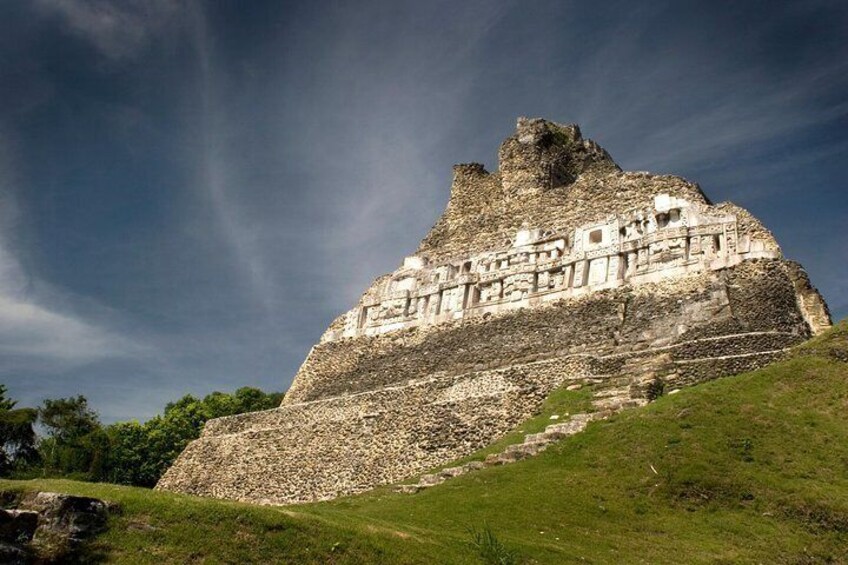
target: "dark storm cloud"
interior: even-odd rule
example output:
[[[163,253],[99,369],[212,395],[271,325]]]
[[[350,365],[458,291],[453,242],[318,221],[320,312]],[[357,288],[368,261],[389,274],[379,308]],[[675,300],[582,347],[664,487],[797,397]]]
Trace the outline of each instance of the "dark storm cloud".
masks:
[[[251,385],[282,390],[329,321],[349,307],[371,280],[411,253],[445,206],[453,162],[479,161],[496,168],[496,146],[522,114],[578,123],[627,169],[673,172],[699,182],[714,200],[729,199],[749,208],[774,230],[789,257],[801,260],[840,316],[847,311],[844,164],[848,155],[847,10],[836,2],[659,3],[497,2],[292,2],[210,3],[183,1],[42,0],[0,5],[0,380],[28,404],[48,396],[87,394],[108,420],[149,416],[178,395]]]

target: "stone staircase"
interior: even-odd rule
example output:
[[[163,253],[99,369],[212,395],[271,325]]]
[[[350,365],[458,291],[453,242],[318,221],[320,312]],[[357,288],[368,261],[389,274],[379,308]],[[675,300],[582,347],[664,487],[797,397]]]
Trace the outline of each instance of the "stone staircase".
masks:
[[[591,420],[604,419],[622,410],[644,406],[652,400],[652,388],[661,383],[660,376],[669,373],[670,359],[666,353],[647,359],[638,358],[626,361],[619,375],[597,375],[586,383],[592,385],[605,385],[596,387],[592,395],[592,405],[595,412],[574,414],[567,421],[547,426],[543,432],[526,435],[521,443],[509,445],[501,452],[488,455],[484,461],[473,461],[457,466],[445,468],[435,473],[421,476],[416,484],[396,485],[394,491],[411,494],[439,484],[449,479],[490,466],[510,464],[539,454],[555,442],[583,431]],[[583,386],[579,383],[568,386],[566,390],[578,390]]]
[[[397,485],[394,491],[410,494],[416,493],[422,490],[442,483],[451,478],[463,475],[490,466],[510,464],[537,455],[549,447],[552,443],[583,431],[591,420],[606,419],[612,413],[606,410],[601,412],[574,414],[568,421],[547,426],[543,432],[525,435],[522,443],[509,445],[501,452],[488,455],[484,461],[472,461],[458,466],[445,468],[435,473],[421,476],[418,483],[409,485]]]
[[[607,388],[594,393],[592,404],[598,410],[603,411],[616,412],[624,409],[640,407],[648,403],[646,399],[633,397],[630,382],[625,385],[614,388]]]

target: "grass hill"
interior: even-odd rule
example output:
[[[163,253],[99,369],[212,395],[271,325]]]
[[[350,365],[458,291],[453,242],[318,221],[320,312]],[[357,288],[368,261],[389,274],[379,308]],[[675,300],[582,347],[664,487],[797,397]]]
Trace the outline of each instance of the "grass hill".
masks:
[[[130,563],[474,563],[479,557],[468,530],[491,531],[500,544],[517,555],[517,563],[848,563],[848,323],[843,322],[826,334],[797,348],[789,359],[755,372],[716,381],[663,397],[648,406],[590,424],[585,432],[560,442],[538,456],[519,463],[477,471],[413,495],[393,493],[390,488],[329,502],[286,507],[260,507],[110,485],[47,480],[0,482],[0,490],[52,490],[99,497],[122,504],[124,513],[112,519],[110,530],[90,545],[86,559]],[[525,425],[515,439],[547,423],[549,416],[585,402],[585,396],[561,392],[550,398],[542,414]]]

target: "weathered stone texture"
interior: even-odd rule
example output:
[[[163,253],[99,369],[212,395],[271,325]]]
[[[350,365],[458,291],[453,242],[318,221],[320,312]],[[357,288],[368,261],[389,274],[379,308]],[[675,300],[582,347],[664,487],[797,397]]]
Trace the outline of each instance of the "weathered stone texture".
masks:
[[[618,287],[532,309],[521,309],[496,317],[467,318],[426,331],[407,330],[375,336],[328,342],[315,346],[300,370],[298,379],[286,396],[286,405],[399,384],[423,375],[491,368],[587,351],[596,353],[650,348],[695,338],[780,328],[793,334],[806,335],[804,322],[794,303],[796,299],[792,284],[781,263],[770,261],[747,262],[718,273],[634,287]]]
[[[0,496],[3,506],[12,506],[12,509],[0,508],[0,563],[76,563],[80,561],[77,551],[85,541],[106,530],[110,511],[119,510],[118,506],[97,499],[52,492],[30,492],[24,493],[2,492]]]
[[[831,323],[826,306],[799,265],[783,260],[772,234],[749,213],[729,203],[712,206],[698,186],[678,177],[622,172],[603,149],[581,136],[578,127],[521,119],[516,132],[501,145],[499,172],[488,173],[478,164],[456,165],[448,208],[418,249],[396,272],[377,278],[354,309],[336,320],[306,358],[280,409],[213,420],[161,480],[157,488],[256,502],[280,504],[326,499],[402,480],[472,452],[502,436],[535,412],[554,387],[590,383],[598,393],[597,407],[608,410],[646,402],[665,391],[762,366]]]
[[[786,266],[794,287],[799,309],[805,321],[815,335],[822,332],[832,326],[830,311],[818,292],[812,285],[806,272],[797,262],[787,261]]]

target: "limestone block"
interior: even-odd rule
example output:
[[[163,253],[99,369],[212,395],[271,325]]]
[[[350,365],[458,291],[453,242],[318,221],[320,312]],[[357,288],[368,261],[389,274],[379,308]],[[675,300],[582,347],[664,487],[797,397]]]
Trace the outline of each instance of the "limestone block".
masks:
[[[589,264],[588,284],[591,286],[601,284],[606,282],[609,265],[609,261],[607,257],[601,257],[591,260]]]

